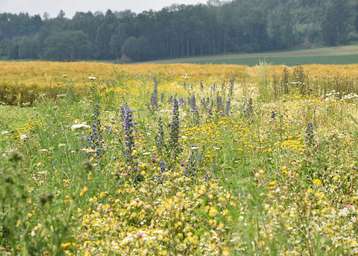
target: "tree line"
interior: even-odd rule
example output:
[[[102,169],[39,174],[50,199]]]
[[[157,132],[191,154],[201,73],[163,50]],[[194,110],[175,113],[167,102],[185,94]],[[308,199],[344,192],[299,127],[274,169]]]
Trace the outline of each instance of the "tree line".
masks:
[[[0,59],[38,59],[61,60],[84,60],[88,59],[134,61],[143,61],[157,59],[243,52],[254,52],[326,45],[332,46],[347,43],[351,41],[358,41],[358,0],[235,0],[227,2],[222,2],[218,0],[209,0],[207,4],[191,5],[173,5],[158,11],[146,11],[138,14],[128,11],[114,12],[109,9],[106,13],[98,12],[78,12],[71,18],[67,18],[62,10],[55,18],[50,18],[47,14],[39,15],[0,13]]]

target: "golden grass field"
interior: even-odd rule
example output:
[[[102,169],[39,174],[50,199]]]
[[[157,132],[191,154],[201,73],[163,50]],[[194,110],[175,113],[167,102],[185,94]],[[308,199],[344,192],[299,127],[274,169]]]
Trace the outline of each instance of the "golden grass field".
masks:
[[[155,76],[159,76],[163,79],[170,81],[180,82],[186,79],[197,82],[203,80],[208,80],[227,79],[233,76],[237,76],[249,80],[255,80],[260,69],[260,66],[251,67],[232,65],[208,65],[174,64],[163,65],[157,64],[119,65],[99,63],[89,63],[83,62],[67,63],[45,62],[0,62],[0,67],[1,75],[0,80],[2,91],[9,91],[14,90],[17,92],[9,92],[8,97],[12,97],[16,104],[16,97],[25,97],[26,93],[22,92],[32,90],[34,94],[47,91],[49,92],[54,91],[54,97],[57,91],[64,91],[69,87],[80,92],[88,89],[89,80],[88,77],[95,76],[103,83],[115,83],[119,81],[131,82],[150,78]],[[305,70],[312,78],[325,80],[343,77],[353,79],[357,79],[358,75],[358,65],[343,65],[339,66],[331,65],[306,65]],[[282,72],[283,66],[267,66],[268,71],[271,75],[275,74],[279,75]]]

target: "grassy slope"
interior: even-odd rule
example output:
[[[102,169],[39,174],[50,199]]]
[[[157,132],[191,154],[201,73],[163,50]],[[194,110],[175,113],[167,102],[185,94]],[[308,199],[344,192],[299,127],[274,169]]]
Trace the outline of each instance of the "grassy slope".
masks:
[[[348,46],[330,47],[301,50],[288,51],[246,54],[233,54],[209,56],[188,58],[183,58],[167,60],[155,61],[155,63],[194,63],[205,64],[209,63],[218,64],[230,64],[255,65],[264,60],[269,63],[276,64],[294,65],[305,64],[347,64],[358,63],[358,45],[352,45]]]

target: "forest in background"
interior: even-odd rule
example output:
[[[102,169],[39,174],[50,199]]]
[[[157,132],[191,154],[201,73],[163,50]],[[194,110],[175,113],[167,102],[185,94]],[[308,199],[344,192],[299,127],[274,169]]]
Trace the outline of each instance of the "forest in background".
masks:
[[[307,48],[324,45],[331,46],[339,45],[358,41],[358,0],[237,0],[226,2],[211,0],[206,4],[192,5],[173,5],[158,11],[147,11],[137,14],[128,10],[117,12],[109,10],[105,13],[99,12],[78,12],[71,18],[67,17],[62,10],[56,17],[50,18],[47,14],[39,15],[0,13],[0,59],[41,59],[66,61],[77,60],[100,60],[141,61],[231,53],[248,52],[257,52],[299,48]]]

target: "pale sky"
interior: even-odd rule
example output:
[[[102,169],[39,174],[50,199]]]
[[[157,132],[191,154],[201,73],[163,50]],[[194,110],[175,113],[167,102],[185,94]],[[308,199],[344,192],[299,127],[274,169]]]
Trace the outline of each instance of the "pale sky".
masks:
[[[47,11],[51,17],[57,16],[58,12],[63,9],[68,17],[71,17],[77,11],[105,11],[108,9],[115,11],[119,11],[129,9],[135,12],[139,12],[150,9],[157,10],[163,8],[161,7],[169,6],[175,3],[184,4],[206,3],[208,0],[0,0],[0,13],[5,12],[17,13],[22,12],[27,12],[31,14],[42,14]]]

